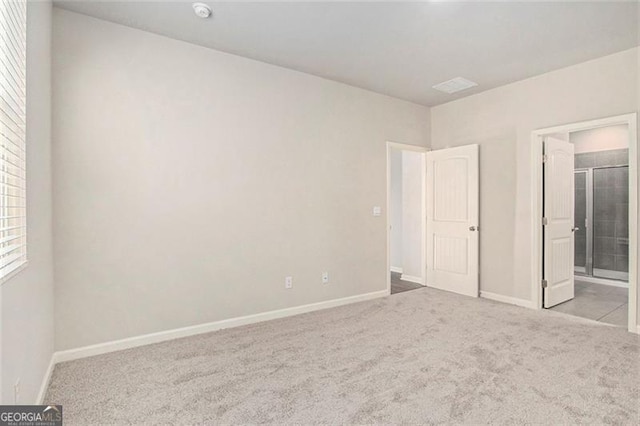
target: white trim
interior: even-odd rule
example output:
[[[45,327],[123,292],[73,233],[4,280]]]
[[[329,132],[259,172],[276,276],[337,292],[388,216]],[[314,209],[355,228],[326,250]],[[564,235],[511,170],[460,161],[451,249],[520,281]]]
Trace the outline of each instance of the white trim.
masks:
[[[421,207],[422,226],[421,247],[422,256],[421,257],[421,284],[426,287],[427,277],[427,199],[426,194],[428,186],[426,168],[427,161],[426,154],[431,149],[426,148],[422,156],[422,165],[421,178],[422,182]]]
[[[422,247],[421,266],[422,275],[419,284],[426,282],[426,154],[429,149],[425,147],[398,143],[390,141],[386,141],[386,210],[385,214],[386,218],[386,272],[387,294],[391,295],[391,279],[389,271],[391,271],[390,246],[390,217],[389,213],[390,209],[390,183],[391,177],[390,162],[391,148],[423,153],[422,182],[423,182],[422,199],[422,212],[421,217],[423,218],[422,229],[422,236],[421,249]]]
[[[601,278],[593,277],[589,276],[575,275],[574,278],[576,280],[603,285],[611,286],[613,287],[628,288],[629,286],[628,282],[621,281]]]
[[[636,329],[635,333],[640,335],[640,325],[638,325]]]
[[[43,378],[39,391],[35,405],[39,405],[43,404],[44,398],[49,385],[49,384],[53,371],[56,361],[56,352],[51,357],[50,362]]]
[[[532,221],[532,255],[534,260],[532,264],[532,280],[531,284],[532,292],[531,304],[534,309],[542,309],[542,293],[541,289],[542,267],[542,230],[541,219],[543,214],[542,209],[542,140],[544,136],[554,133],[571,132],[621,124],[628,125],[629,135],[629,297],[628,332],[637,332],[638,328],[637,308],[638,300],[638,245],[639,239],[637,222],[638,218],[638,153],[637,112],[623,115],[588,121],[557,126],[533,131],[531,138],[531,147],[532,197],[531,201]]]
[[[485,291],[480,291],[480,297],[508,304],[510,304],[527,308],[532,308],[533,306],[531,301],[526,299],[522,299],[498,294]]]
[[[402,274],[400,279],[403,281],[413,282],[414,283],[419,284],[424,286],[425,284],[422,278],[422,277],[413,276],[404,274]]]
[[[403,269],[402,267],[392,266],[389,268],[391,272],[399,273],[401,274],[403,273]]]
[[[72,349],[54,353],[54,362],[59,363],[122,350],[180,338],[206,333],[214,331],[286,317],[344,305],[388,296],[388,290],[382,290],[348,297],[288,308],[212,322],[203,324],[159,332],[108,342]]]

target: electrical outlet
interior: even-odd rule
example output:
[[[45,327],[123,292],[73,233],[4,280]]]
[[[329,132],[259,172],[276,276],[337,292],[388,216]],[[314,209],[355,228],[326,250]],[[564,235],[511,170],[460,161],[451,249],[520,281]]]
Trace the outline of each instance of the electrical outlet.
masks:
[[[293,278],[290,276],[289,276],[285,278],[285,288],[287,289],[291,289],[293,285]]]
[[[322,277],[322,283],[324,284],[328,284],[329,282],[329,273],[327,272],[323,272]]]
[[[18,378],[14,386],[14,404],[18,405],[20,398],[20,378]]]

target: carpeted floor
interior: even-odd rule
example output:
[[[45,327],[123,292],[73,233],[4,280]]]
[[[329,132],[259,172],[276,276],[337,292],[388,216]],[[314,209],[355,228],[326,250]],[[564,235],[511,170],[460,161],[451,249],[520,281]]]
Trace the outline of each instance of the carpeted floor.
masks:
[[[536,311],[424,288],[381,299],[59,364],[55,368],[45,402],[64,405],[65,424],[88,424],[301,423],[587,423],[640,424],[640,339],[624,330],[547,311]]]

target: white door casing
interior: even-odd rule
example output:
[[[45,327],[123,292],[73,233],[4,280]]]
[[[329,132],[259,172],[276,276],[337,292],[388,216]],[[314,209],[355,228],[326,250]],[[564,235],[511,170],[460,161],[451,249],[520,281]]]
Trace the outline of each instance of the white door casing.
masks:
[[[545,137],[544,142],[544,208],[543,231],[544,244],[543,283],[543,307],[548,308],[574,298],[574,147],[571,143],[552,137]]]
[[[426,243],[427,249],[427,286],[475,297],[479,295],[479,151],[478,145],[468,145],[460,147],[431,151],[426,154],[427,239]]]

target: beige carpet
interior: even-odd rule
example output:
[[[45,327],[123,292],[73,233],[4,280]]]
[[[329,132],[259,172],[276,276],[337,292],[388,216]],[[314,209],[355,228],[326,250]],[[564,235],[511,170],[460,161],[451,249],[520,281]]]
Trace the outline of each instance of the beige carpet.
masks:
[[[579,423],[640,424],[640,340],[622,329],[587,322],[549,311],[535,311],[480,299],[474,299],[425,288],[373,301],[138,348],[56,365],[45,402],[63,404],[66,424],[309,423]]]

